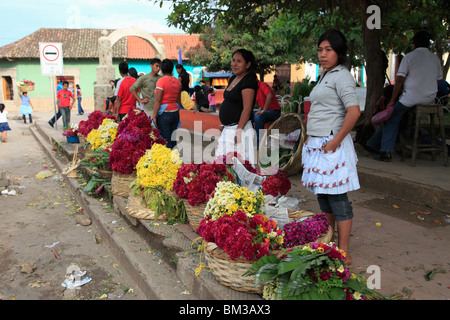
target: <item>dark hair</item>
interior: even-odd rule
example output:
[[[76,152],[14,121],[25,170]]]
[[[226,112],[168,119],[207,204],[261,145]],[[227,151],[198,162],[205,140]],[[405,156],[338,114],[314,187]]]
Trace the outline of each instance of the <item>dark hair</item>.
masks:
[[[80,85],[78,84],[76,84],[76,88],[80,89]]]
[[[337,53],[338,57],[338,64],[345,64],[347,60],[347,42],[345,37],[340,31],[333,29],[329,30],[328,30],[319,37],[318,44],[318,48],[322,42],[326,40],[328,40],[333,50]]]
[[[129,75],[134,78],[136,79],[138,78],[138,74],[136,69],[133,67],[129,69]]]
[[[422,31],[417,32],[412,39],[412,41],[416,48],[417,47],[423,47],[428,48],[431,39],[431,35],[427,32],[422,30]]]
[[[161,60],[158,58],[154,58],[150,60],[150,64],[152,65],[156,63],[157,63],[161,64]]]
[[[129,69],[128,68],[128,63],[124,61],[123,61],[119,63],[119,70],[121,74],[128,74]]]
[[[198,92],[203,90],[202,89],[200,85],[196,85],[195,87],[194,85],[194,92]]]
[[[0,111],[2,114],[5,108],[5,105],[2,103],[0,103]]]
[[[247,63],[250,62],[251,64],[248,71],[256,69],[255,68],[256,60],[254,55],[251,51],[244,49],[237,49],[237,50],[233,52],[232,57],[237,53],[240,53],[244,59]]]
[[[186,71],[183,66],[184,65],[178,64],[176,65],[176,69],[181,69],[181,72]]]
[[[69,82],[68,81],[64,81],[63,84],[64,86],[65,84],[69,85]]]
[[[173,64],[172,60],[168,59],[164,59],[161,64],[161,70],[163,74],[171,74],[173,71]]]

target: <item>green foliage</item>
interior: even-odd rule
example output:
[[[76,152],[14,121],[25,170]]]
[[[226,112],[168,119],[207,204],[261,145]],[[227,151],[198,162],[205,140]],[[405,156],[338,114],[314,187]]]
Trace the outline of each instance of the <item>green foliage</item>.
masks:
[[[177,222],[181,222],[183,223],[187,222],[187,217],[185,207],[183,201],[179,200],[174,197],[169,195],[164,191],[162,187],[146,187],[142,188],[136,184],[136,179],[130,184],[130,188],[132,188],[133,195],[141,197],[141,204],[145,207],[149,209],[154,210],[155,214],[155,219],[162,215],[167,215],[167,223],[172,224]]]
[[[346,290],[350,290],[353,292],[359,292],[370,297],[385,298],[367,287],[364,280],[358,277],[342,278],[335,276],[323,281],[319,278],[313,279],[312,274],[334,269],[339,262],[335,259],[331,258],[327,255],[328,251],[321,253],[295,248],[282,258],[277,258],[275,255],[265,256],[256,261],[243,276],[255,276],[255,284],[269,284],[271,292],[269,296],[287,300],[344,300],[346,297]]]

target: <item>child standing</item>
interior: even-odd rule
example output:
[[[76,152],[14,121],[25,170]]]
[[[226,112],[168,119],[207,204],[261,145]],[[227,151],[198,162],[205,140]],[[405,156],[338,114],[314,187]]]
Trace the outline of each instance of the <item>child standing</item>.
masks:
[[[8,112],[5,109],[5,105],[2,103],[0,103],[0,130],[2,137],[2,142],[7,142],[7,131],[10,131],[11,129],[8,124],[7,120],[7,116]]]
[[[214,88],[210,87],[212,88],[209,88],[208,99],[210,108],[214,114],[216,112],[216,108],[215,93]]]
[[[68,90],[69,84],[66,80],[63,83],[63,89],[59,90],[57,95],[59,110],[61,113],[63,121],[63,128],[68,128],[70,124],[70,112],[73,106],[75,100],[74,99],[72,92]]]
[[[28,114],[29,118],[29,123],[32,124],[32,117],[33,107],[30,99],[28,96],[28,92],[22,92],[24,93],[19,92],[20,97],[22,102],[19,108],[20,111],[23,117],[24,124],[26,124],[26,117]]]

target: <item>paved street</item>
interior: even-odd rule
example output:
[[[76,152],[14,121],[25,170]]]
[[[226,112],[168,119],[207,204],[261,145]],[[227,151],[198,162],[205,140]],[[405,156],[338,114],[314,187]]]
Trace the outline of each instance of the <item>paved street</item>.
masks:
[[[121,210],[120,201],[109,202],[97,200],[76,190],[77,179],[59,179],[58,167],[51,166],[59,161],[63,169],[68,163],[53,150],[54,146],[47,145],[45,155],[34,137],[39,130],[64,145],[62,134],[46,124],[49,114],[36,114],[37,127],[30,130],[18,120],[10,120],[11,129],[7,144],[0,144],[0,166],[12,177],[18,177],[17,184],[24,186],[17,196],[1,196],[0,201],[6,204],[7,211],[1,210],[0,219],[8,218],[8,224],[3,223],[0,240],[2,275],[0,279],[6,292],[0,291],[4,299],[27,299],[34,295],[37,299],[62,299],[66,290],[61,285],[68,264],[74,262],[85,266],[87,273],[94,280],[78,290],[82,299],[117,298],[122,287],[135,289],[122,295],[119,299],[229,299],[257,299],[257,296],[238,293],[219,284],[206,270],[201,270],[202,277],[194,277],[194,270],[198,264],[198,258],[190,246],[196,235],[183,226],[156,226],[152,223],[137,221],[135,225],[128,223]],[[362,190],[350,193],[350,198],[354,205],[355,217],[351,241],[353,262],[352,271],[368,278],[371,265],[379,268],[381,275],[381,293],[401,299],[441,300],[450,298],[448,235],[449,231],[449,212],[441,209],[442,201],[449,197],[449,168],[443,166],[439,157],[435,163],[425,158],[419,160],[415,168],[397,158],[390,164],[380,163],[361,155],[359,165]],[[314,197],[302,188],[297,175],[291,177],[293,188],[289,194],[301,200],[301,209],[318,211],[317,202]],[[83,294],[103,277],[93,273],[96,269],[104,271],[103,275],[112,275],[118,285],[110,296],[104,296],[100,287]],[[97,229],[95,224],[86,227],[76,225],[74,216],[81,213],[80,208],[103,227]],[[37,181],[34,175],[45,169],[54,169],[52,177]],[[32,273],[19,272],[26,260],[37,265]],[[42,246],[58,242],[55,248],[61,259],[56,259],[51,249]],[[416,198],[393,196],[400,194],[408,195],[405,189],[414,190]],[[158,279],[172,279],[174,284],[162,286]],[[430,196],[440,209],[426,203],[427,199],[422,194]],[[100,244],[94,242],[95,233],[104,238]],[[20,294],[14,291],[16,282],[22,286]],[[71,119],[79,121],[83,118],[73,115]],[[68,146],[68,153],[73,152],[73,146]],[[53,269],[45,269],[50,264]]]

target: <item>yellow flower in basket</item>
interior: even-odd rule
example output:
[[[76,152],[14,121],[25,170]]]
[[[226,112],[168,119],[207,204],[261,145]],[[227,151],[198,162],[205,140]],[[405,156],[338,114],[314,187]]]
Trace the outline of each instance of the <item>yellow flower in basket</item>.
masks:
[[[91,131],[85,139],[91,144],[92,150],[104,150],[112,145],[116,137],[118,125],[113,119],[105,118],[100,126],[96,129],[91,130]]]
[[[172,190],[174,182],[176,178],[178,170],[182,164],[178,150],[172,150],[161,144],[154,144],[151,149],[147,150],[144,156],[142,156],[136,166],[137,174],[136,184],[142,187],[153,187],[160,186],[167,190]]]
[[[212,220],[216,220],[226,214],[229,215],[233,215],[236,211],[240,210],[244,211],[247,215],[252,216],[263,213],[262,207],[264,206],[264,196],[261,190],[256,193],[246,188],[229,181],[218,182],[215,190],[214,197],[209,200],[204,211],[204,217],[210,217]]]

